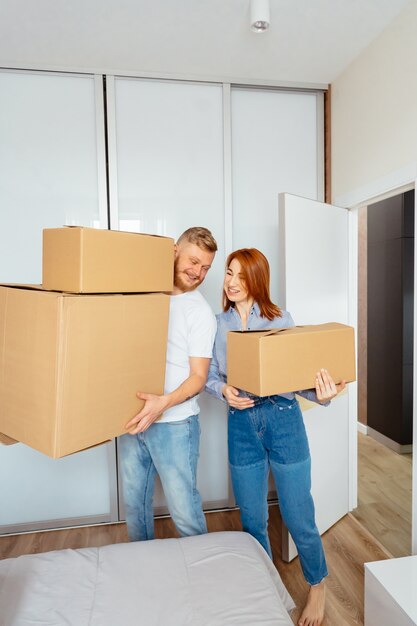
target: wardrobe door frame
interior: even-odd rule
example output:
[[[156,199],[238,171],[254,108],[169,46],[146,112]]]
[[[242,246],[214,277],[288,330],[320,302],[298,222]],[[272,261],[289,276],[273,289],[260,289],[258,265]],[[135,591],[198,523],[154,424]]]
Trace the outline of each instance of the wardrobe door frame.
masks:
[[[103,76],[97,74],[73,72],[63,72],[11,69],[0,69],[0,73],[7,73],[27,75],[38,75],[42,76],[49,75],[55,77],[69,78],[73,77],[94,80],[95,128],[97,159],[96,167],[97,171],[97,195],[99,228],[108,229],[109,225],[107,202],[106,146],[105,127],[105,113],[103,93]],[[110,523],[118,521],[118,502],[116,449],[115,440],[102,444],[106,451],[105,455],[108,471],[109,513],[71,517],[67,517],[12,524],[5,524],[0,526],[0,534],[6,534],[51,529],[56,529],[73,526],[90,525],[101,523]],[[14,446],[11,446],[10,452],[13,453]]]

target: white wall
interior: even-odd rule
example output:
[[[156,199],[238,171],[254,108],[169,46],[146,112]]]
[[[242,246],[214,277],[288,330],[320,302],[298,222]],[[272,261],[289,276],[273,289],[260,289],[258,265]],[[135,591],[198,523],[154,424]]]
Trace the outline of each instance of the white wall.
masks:
[[[332,84],[332,197],[335,204],[351,207],[365,204],[367,200],[413,182],[417,177],[417,2],[413,0],[408,6],[386,29]],[[417,454],[413,456],[412,552],[417,555]],[[417,449],[417,364],[414,371],[414,428],[413,437],[414,449]],[[415,272],[414,351],[414,362],[417,363],[417,272]]]
[[[332,198],[336,204],[348,194],[352,194],[372,182],[391,177],[416,163],[417,159],[417,2],[413,1],[386,29],[332,84]]]

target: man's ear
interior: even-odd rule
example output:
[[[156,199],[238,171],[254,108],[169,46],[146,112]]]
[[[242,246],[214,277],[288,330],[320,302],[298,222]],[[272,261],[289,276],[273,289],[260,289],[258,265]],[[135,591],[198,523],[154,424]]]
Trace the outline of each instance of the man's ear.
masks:
[[[178,243],[177,245],[175,242],[174,247],[174,259],[176,259],[178,255],[179,251]]]

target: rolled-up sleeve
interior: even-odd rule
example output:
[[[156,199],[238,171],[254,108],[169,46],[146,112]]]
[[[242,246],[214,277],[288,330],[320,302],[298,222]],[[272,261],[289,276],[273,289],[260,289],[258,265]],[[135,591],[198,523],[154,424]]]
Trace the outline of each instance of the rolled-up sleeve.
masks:
[[[310,389],[295,391],[294,393],[310,401],[318,404],[322,406],[328,406],[330,403],[330,401],[323,403],[317,398],[316,390],[313,388],[314,389]]]

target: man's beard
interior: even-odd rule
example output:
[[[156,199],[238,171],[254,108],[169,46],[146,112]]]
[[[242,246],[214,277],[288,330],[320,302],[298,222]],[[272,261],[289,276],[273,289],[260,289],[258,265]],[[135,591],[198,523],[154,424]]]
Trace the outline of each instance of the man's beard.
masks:
[[[178,271],[178,265],[175,260],[174,267],[174,285],[179,289],[184,292],[190,292],[198,288],[201,283],[202,283],[202,279],[196,281],[191,285],[183,279],[182,272]]]

